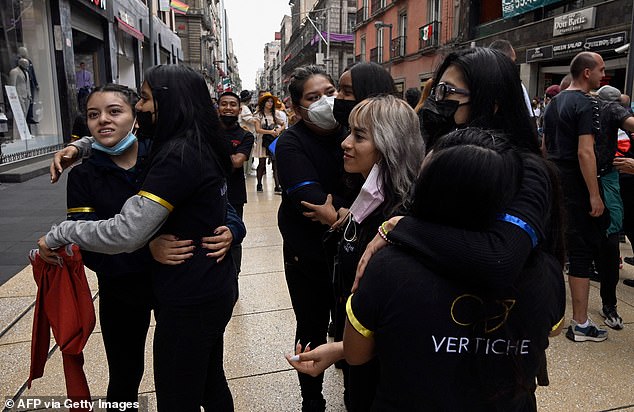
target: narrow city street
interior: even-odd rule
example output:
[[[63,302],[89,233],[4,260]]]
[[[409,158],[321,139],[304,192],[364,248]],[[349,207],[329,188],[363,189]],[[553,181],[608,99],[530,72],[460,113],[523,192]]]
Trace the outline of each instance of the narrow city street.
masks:
[[[300,411],[301,400],[296,375],[282,356],[293,348],[294,317],[283,273],[282,240],[276,225],[276,218],[280,197],[273,192],[273,182],[269,169],[263,193],[255,193],[255,177],[251,176],[246,180],[250,199],[245,208],[245,222],[249,231],[244,243],[243,269],[240,278],[240,296],[225,334],[225,370],[234,398],[236,411]],[[607,341],[600,343],[573,343],[561,335],[552,339],[548,351],[549,387],[537,388],[538,408],[543,411],[599,411],[634,410],[634,393],[627,389],[634,384],[634,288],[618,285],[619,309],[626,326],[622,331],[611,331]],[[29,367],[31,330],[35,287],[30,268],[24,263],[23,268],[0,287],[0,399],[64,399],[65,391],[61,354],[52,342],[51,353],[43,378],[36,380],[30,390],[26,389]],[[52,193],[44,176],[26,183],[16,192],[17,186],[3,185],[0,195],[1,204],[15,204],[12,216],[16,228],[28,220],[32,238],[29,243],[28,235],[21,235],[15,249],[21,242],[28,248],[35,245],[36,236],[46,231],[57,215],[63,216],[63,181]],[[107,366],[98,322],[85,350],[85,366],[92,397],[105,398],[107,379]],[[332,368],[327,371],[324,385],[328,411],[344,411],[342,396],[342,377],[339,370]],[[155,410],[152,358],[152,326],[147,341],[145,374],[141,385],[142,399],[150,412]],[[592,282],[590,296],[590,316],[600,322],[598,285]],[[43,211],[10,196],[47,205],[46,218],[37,220],[34,215]],[[98,311],[99,299],[95,275],[91,271],[88,275]],[[625,264],[620,278],[634,278],[634,267]],[[632,255],[630,246],[622,244],[622,256]],[[4,245],[12,242],[3,230],[0,241]],[[403,362],[407,362],[407,351],[417,348],[403,348]],[[12,265],[2,263],[3,277]],[[567,320],[571,312],[568,294]],[[32,407],[24,410],[44,410]]]

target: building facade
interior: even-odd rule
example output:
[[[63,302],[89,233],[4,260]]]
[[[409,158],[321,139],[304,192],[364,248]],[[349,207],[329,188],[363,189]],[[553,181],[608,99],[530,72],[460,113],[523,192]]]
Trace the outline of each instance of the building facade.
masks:
[[[471,44],[486,46],[496,39],[506,39],[513,45],[516,53],[522,79],[531,96],[543,96],[545,88],[552,84],[558,84],[564,75],[568,73],[571,59],[578,53],[585,50],[600,53],[606,64],[606,76],[602,82],[625,91],[627,59],[627,51],[622,51],[629,42],[632,17],[632,0],[594,0],[572,1],[543,0],[520,6],[509,0],[491,2],[484,0],[475,1],[463,1],[464,47]]]
[[[356,0],[317,0],[307,12],[307,2],[291,1],[291,22],[290,37],[281,47],[281,82],[286,85],[293,70],[297,67],[308,64],[317,64],[322,66],[333,78],[337,79],[345,67],[354,62],[354,36],[353,32],[356,21]],[[288,24],[283,22],[284,27],[281,33],[288,33]]]
[[[181,42],[173,30],[173,11],[167,5],[167,11],[160,11],[158,0],[148,4],[140,0],[35,0],[31,1],[7,0],[0,9],[0,85],[2,89],[0,96],[0,163],[7,164],[54,151],[70,139],[75,118],[80,115],[81,102],[77,86],[91,81],[95,85],[111,82],[123,84],[139,89],[144,69],[158,63],[177,63],[182,59]],[[28,59],[28,68],[23,69],[18,64],[20,58]],[[82,62],[85,70],[79,70]]]
[[[431,77],[442,58],[441,50],[453,46],[456,42],[457,25],[456,18],[460,9],[447,0],[357,0],[355,36],[355,61],[372,61],[381,64],[389,70],[395,81],[398,93],[402,96],[407,88],[421,88],[424,82]]]

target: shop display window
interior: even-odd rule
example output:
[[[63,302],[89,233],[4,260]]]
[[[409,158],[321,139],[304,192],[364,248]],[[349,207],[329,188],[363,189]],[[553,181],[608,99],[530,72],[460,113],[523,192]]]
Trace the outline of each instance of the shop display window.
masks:
[[[2,91],[0,95],[0,132],[1,162],[10,162],[42,153],[52,149],[63,142],[59,112],[55,70],[52,53],[53,48],[49,34],[50,18],[46,0],[4,0],[0,9],[0,83]]]

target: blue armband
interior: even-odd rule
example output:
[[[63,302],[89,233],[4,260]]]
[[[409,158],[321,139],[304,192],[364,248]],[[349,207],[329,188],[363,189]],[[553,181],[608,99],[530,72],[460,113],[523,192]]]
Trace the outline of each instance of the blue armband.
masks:
[[[289,194],[298,189],[305,186],[313,184],[318,184],[318,182],[316,181],[305,181],[297,184],[286,190],[286,193]]]
[[[517,226],[526,232],[531,239],[532,247],[536,247],[538,243],[538,239],[537,235],[535,231],[528,223],[517,217],[509,214],[499,214],[497,217],[498,220],[507,222]]]

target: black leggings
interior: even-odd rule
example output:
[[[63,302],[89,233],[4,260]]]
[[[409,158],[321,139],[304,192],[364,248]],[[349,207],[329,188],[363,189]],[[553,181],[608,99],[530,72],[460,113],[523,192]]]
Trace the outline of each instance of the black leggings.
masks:
[[[208,412],[213,411],[222,412],[234,410],[233,401],[223,369],[223,336],[225,328],[230,319],[236,296],[230,295],[209,303],[182,307],[164,306],[156,309],[156,326],[154,338],[154,375],[158,411],[163,412],[177,411],[181,412],[200,411],[200,405]]]
[[[116,291],[110,291],[104,287],[100,289],[99,312],[101,329],[108,365],[109,377],[107,393],[107,401],[112,402],[137,402],[139,387],[144,371],[145,362],[144,358],[146,338],[150,322],[151,306],[149,302],[144,302],[142,297],[138,298],[137,302],[130,302],[130,299],[121,298]],[[138,409],[129,409],[130,412]],[[114,411],[119,409],[108,409]],[[148,283],[147,288],[151,287]]]
[[[262,183],[262,179],[266,171],[266,162],[268,158],[259,158],[258,165],[256,170],[257,176],[257,182],[260,186]],[[272,167],[274,180],[276,188],[280,186],[277,174],[276,160],[272,158]]]
[[[333,298],[332,284],[326,262],[318,260],[304,260],[294,254],[285,244],[284,247],[285,275],[297,324],[296,329],[295,342],[300,340],[303,347],[310,342],[310,347],[314,348],[327,342],[327,332]],[[323,399],[322,392],[323,374],[314,377],[298,372],[299,381],[303,400],[316,400]]]

